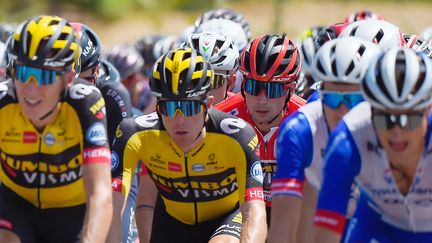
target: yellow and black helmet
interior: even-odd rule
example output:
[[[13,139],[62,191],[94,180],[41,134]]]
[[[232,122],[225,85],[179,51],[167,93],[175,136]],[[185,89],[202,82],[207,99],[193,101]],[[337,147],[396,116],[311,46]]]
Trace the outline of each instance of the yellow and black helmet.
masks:
[[[63,67],[71,66],[80,56],[80,47],[77,36],[70,24],[63,18],[56,16],[50,16],[43,15],[39,16],[36,16],[22,23],[17,29],[10,40],[8,50],[11,58],[27,65],[44,68]]]
[[[203,97],[209,92],[212,86],[213,78],[214,73],[209,62],[200,54],[196,51],[190,48],[180,48],[178,49],[173,49],[158,59],[154,66],[152,77],[150,79],[150,87],[153,95],[159,98],[164,98],[181,99],[193,97]]]

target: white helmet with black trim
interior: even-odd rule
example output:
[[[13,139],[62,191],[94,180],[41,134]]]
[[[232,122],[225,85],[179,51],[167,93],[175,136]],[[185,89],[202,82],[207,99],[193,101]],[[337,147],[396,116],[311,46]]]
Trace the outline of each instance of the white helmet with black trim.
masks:
[[[319,49],[315,56],[312,68],[313,68],[313,75],[315,80],[326,82],[339,82],[355,84],[359,84],[363,78],[370,63],[374,58],[381,53],[380,47],[368,41],[354,37],[346,37],[344,38],[339,38],[328,41]]]
[[[372,42],[378,45],[382,49],[380,50],[386,51],[392,48],[397,47],[403,46],[405,44],[400,31],[398,27],[388,22],[383,20],[372,19],[363,20],[354,22],[348,25],[341,33],[339,37],[345,37],[352,36],[367,40]]]
[[[383,54],[374,60],[369,67],[361,86],[364,98],[375,108],[384,109],[413,110],[422,110],[432,104],[432,62],[424,53],[417,53],[413,50],[406,47],[401,48],[394,48]]]
[[[247,40],[247,36],[243,30],[242,26],[238,23],[227,19],[212,19],[202,23],[195,28],[195,33],[199,33],[207,31],[212,31],[227,36],[235,44],[239,51],[242,51],[246,46],[248,42]]]
[[[191,34],[188,39],[188,46],[196,50],[201,54],[209,61],[211,65],[214,70],[215,74],[220,74],[226,76],[231,76],[237,69],[239,65],[239,52],[237,48],[230,39],[223,35],[214,32],[206,31],[206,32]]]

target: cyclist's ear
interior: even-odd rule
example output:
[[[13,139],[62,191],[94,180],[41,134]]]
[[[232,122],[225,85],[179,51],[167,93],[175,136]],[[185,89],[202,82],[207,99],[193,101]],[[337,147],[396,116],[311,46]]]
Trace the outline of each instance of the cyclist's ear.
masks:
[[[63,76],[62,77],[63,81],[64,79],[64,83],[65,87],[64,85],[65,90],[72,86],[73,82],[73,81],[75,78],[75,73],[74,71],[70,71],[68,72]]]

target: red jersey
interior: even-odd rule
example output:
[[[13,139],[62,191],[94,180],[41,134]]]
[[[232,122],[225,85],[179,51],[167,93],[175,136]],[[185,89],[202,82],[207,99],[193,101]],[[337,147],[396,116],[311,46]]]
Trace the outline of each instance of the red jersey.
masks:
[[[266,206],[271,207],[271,186],[272,174],[276,172],[276,152],[275,148],[279,127],[279,126],[271,128],[267,134],[263,135],[255,125],[247,109],[245,101],[241,93],[237,93],[237,94],[215,105],[215,108],[227,113],[234,115],[243,119],[253,126],[259,139],[259,149],[264,179],[263,183],[264,195]],[[306,103],[305,100],[294,94],[291,97],[288,103],[286,112],[283,115],[283,119],[294,112],[299,108]]]

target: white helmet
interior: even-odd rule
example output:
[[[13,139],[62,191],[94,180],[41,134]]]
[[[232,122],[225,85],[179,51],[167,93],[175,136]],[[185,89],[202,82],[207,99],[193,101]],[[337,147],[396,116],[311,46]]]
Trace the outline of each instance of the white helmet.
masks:
[[[422,31],[422,33],[420,35],[421,38],[427,41],[432,41],[432,26],[430,26],[428,27]]]
[[[405,46],[417,52],[422,52],[428,56],[429,57],[431,57],[432,56],[432,52],[431,47],[432,47],[429,42],[424,40],[420,38],[416,35],[406,34],[407,33],[403,34],[403,37],[406,43]]]
[[[153,55],[155,60],[159,59],[159,57],[160,57],[169,51],[175,48],[179,47],[179,40],[177,36],[170,35],[162,38],[155,43],[153,49]]]
[[[373,59],[375,57],[381,53],[380,47],[368,41],[354,37],[346,37],[344,38],[339,38],[328,41],[319,49],[315,56],[312,68],[314,79],[318,81],[329,82],[342,82],[346,83],[359,84],[363,78],[366,72],[368,66]]]
[[[374,107],[382,109],[408,109],[421,110],[432,104],[432,62],[427,56],[421,53],[417,53],[413,50],[406,47],[401,48],[394,48],[374,59],[369,67],[361,86],[364,98]]]
[[[395,47],[399,47],[404,45],[404,41],[398,27],[384,20],[371,19],[354,22],[348,25],[341,33],[339,37],[343,37],[352,36],[367,40],[372,42],[376,44],[384,51],[388,50]]]
[[[302,57],[302,72],[308,75],[312,75],[313,71],[313,63],[314,57],[317,51],[317,49],[313,37],[308,37],[298,44],[299,48],[298,48]]]
[[[239,63],[239,52],[237,48],[230,39],[223,35],[214,32],[206,31],[207,32],[198,33],[190,35],[188,39],[188,46],[196,50],[201,54],[209,61],[211,65],[214,70],[215,74],[220,74],[226,76],[230,76],[237,70]]]
[[[200,33],[206,31],[212,31],[227,36],[235,44],[237,48],[240,52],[246,47],[247,43],[247,37],[241,25],[233,21],[225,19],[212,19],[204,22],[195,29],[195,33]]]

